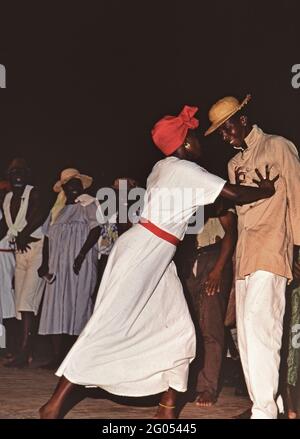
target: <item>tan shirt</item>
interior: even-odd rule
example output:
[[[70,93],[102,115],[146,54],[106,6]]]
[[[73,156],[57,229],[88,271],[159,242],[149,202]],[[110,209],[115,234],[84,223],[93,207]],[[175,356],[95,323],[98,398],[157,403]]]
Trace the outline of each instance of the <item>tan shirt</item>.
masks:
[[[275,184],[276,191],[273,197],[249,204],[236,207],[238,216],[238,231],[239,235],[236,253],[236,278],[241,279],[258,270],[264,270],[291,279],[293,275],[291,271],[293,251],[293,245],[300,245],[300,164],[297,150],[294,144],[283,137],[265,134],[261,129],[254,125],[250,133],[245,139],[248,148],[231,159],[228,165],[229,178],[231,183],[235,183],[235,167],[241,167],[245,177],[242,184],[256,186],[252,179],[259,180],[254,168],[258,168],[261,173],[265,178],[265,165],[269,165],[271,179],[279,173],[279,178]]]

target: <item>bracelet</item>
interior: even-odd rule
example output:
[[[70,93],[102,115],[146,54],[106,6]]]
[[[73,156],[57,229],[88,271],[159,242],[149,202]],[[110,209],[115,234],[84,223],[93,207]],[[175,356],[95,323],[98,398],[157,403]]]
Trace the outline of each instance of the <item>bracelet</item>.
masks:
[[[175,409],[175,406],[168,406],[161,403],[159,403],[159,407],[160,406],[164,408]]]

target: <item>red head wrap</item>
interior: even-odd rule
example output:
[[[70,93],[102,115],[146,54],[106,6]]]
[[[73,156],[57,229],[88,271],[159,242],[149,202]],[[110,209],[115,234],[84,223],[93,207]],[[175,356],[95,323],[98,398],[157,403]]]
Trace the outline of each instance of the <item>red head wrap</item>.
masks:
[[[154,142],[159,149],[167,156],[171,154],[184,143],[188,130],[197,128],[200,122],[192,116],[198,111],[197,107],[184,106],[183,110],[181,112],[178,116],[166,116],[157,122],[152,130],[152,137]]]

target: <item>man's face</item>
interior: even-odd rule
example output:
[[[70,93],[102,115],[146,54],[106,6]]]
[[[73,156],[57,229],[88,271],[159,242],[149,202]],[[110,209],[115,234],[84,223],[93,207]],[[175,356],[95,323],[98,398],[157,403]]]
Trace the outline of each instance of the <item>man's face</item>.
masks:
[[[14,168],[9,171],[8,178],[10,183],[12,187],[16,189],[25,187],[27,183],[28,179],[28,173],[26,169],[20,168]]]
[[[243,145],[246,134],[247,119],[243,116],[238,117],[233,117],[228,120],[218,128],[218,132],[222,138],[224,142],[228,143],[234,147],[240,147]]]
[[[68,199],[74,201],[75,201],[76,198],[83,194],[84,191],[83,186],[81,180],[77,178],[70,179],[67,183],[63,185],[63,189],[67,198]]]

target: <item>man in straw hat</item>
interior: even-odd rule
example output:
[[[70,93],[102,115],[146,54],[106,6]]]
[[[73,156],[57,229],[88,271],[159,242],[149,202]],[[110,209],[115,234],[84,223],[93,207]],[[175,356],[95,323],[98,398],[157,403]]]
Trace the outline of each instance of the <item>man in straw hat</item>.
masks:
[[[6,226],[5,234],[12,247],[16,249],[15,286],[15,293],[16,315],[22,322],[21,348],[19,354],[5,365],[9,367],[22,367],[28,364],[31,358],[32,340],[31,334],[33,326],[34,315],[37,315],[41,298],[41,281],[38,276],[37,271],[41,263],[42,257],[43,233],[42,235],[41,226],[43,219],[40,203],[40,198],[38,190],[34,187],[28,184],[30,175],[30,171],[25,160],[18,158],[12,161],[7,170],[7,174],[12,190],[6,194],[3,204],[3,209]]]
[[[210,126],[205,135],[217,131],[225,142],[240,150],[230,161],[228,165],[230,183],[236,182],[241,185],[254,186],[261,175],[257,168],[265,169],[268,177],[279,175],[275,195],[271,198],[253,202],[237,207],[239,236],[236,255],[236,302],[238,337],[240,353],[249,394],[253,403],[252,418],[276,418],[278,410],[275,400],[278,389],[279,368],[283,318],[285,307],[285,291],[287,280],[292,280],[293,245],[300,245],[300,163],[295,145],[283,137],[266,134],[256,125],[252,125],[244,110],[244,106],[250,101],[250,94],[241,103],[234,97],[225,97],[212,106],[209,112]]]
[[[258,182],[258,188],[237,186],[226,183],[223,179],[209,173],[195,163],[200,157],[201,147],[193,131],[198,127],[198,121],[194,116],[198,108],[185,106],[179,116],[166,116],[156,124],[152,132],[154,142],[167,157],[157,163],[148,178],[144,207],[141,220],[121,236],[116,242],[110,254],[99,290],[93,315],[56,373],[61,378],[52,397],[40,410],[41,417],[50,419],[62,417],[66,401],[78,385],[99,387],[113,394],[127,396],[143,396],[162,393],[156,418],[174,418],[177,392],[186,391],[189,365],[195,354],[195,332],[173,260],[177,245],[184,236],[190,218],[201,205],[213,203],[219,195],[244,203],[272,196],[274,192],[274,182],[267,178]],[[190,193],[182,203],[175,202],[179,194],[186,193],[187,189]]]

